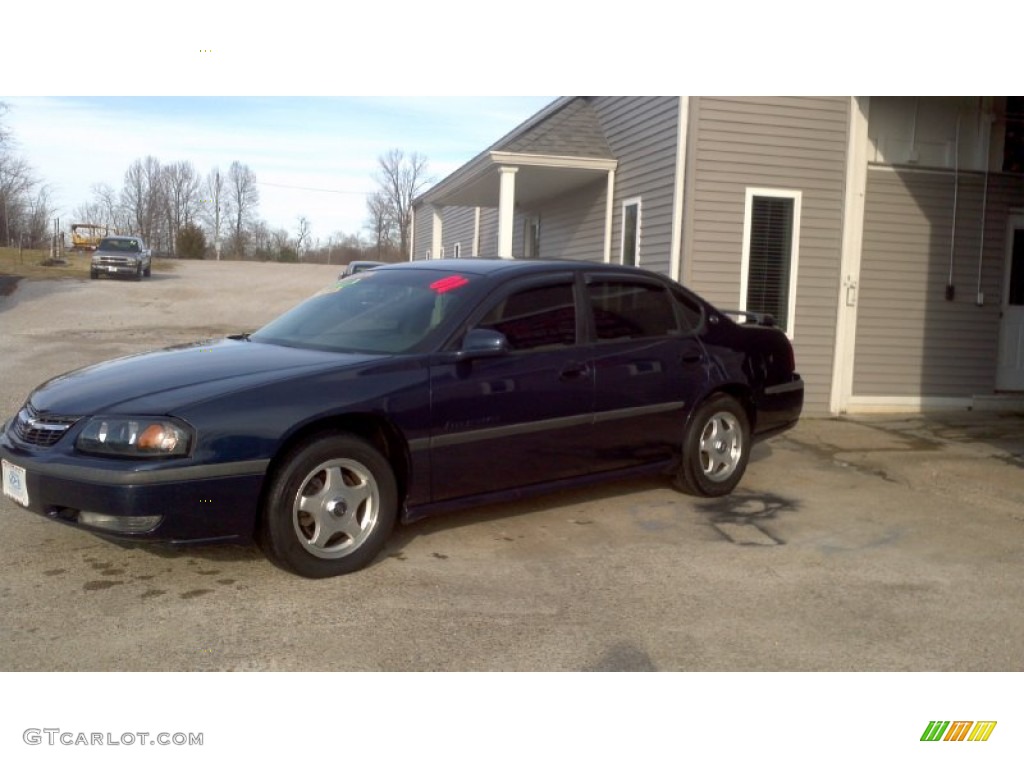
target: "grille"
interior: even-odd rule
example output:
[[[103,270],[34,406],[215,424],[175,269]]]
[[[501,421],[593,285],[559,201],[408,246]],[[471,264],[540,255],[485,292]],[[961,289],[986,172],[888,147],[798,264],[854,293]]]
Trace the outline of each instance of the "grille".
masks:
[[[30,445],[46,447],[54,445],[77,420],[76,418],[50,415],[40,416],[30,405],[26,404],[17,415],[14,420],[13,429],[14,435],[22,442]]]

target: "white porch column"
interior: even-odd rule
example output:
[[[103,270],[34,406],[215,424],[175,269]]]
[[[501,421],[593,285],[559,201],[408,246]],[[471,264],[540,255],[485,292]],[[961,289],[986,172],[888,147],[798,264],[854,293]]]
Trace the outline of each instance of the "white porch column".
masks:
[[[515,191],[515,178],[518,168],[503,165],[500,169],[501,176],[500,181],[498,235],[498,257],[503,258],[513,259],[512,247],[513,241]]]
[[[479,206],[476,206],[474,213],[474,231],[472,243],[472,251],[471,256],[475,258],[479,256],[480,250],[480,232],[481,210]]]
[[[440,208],[436,206],[432,206],[432,229],[431,252],[431,258],[434,259],[440,258],[442,243],[442,233],[443,222]]]
[[[844,208],[844,218],[836,331],[836,338],[829,411],[834,415],[844,413],[852,396],[857,324],[857,304],[863,242],[866,189],[867,183],[868,127],[871,97],[850,97],[850,123]]]
[[[614,216],[615,171],[610,169],[607,173],[606,198],[605,225],[603,259],[605,263],[610,263],[612,255],[612,236]]]

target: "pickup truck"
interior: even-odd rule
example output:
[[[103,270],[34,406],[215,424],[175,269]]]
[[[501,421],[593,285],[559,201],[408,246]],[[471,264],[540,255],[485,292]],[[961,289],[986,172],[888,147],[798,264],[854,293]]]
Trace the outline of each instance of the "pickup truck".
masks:
[[[118,275],[128,275],[137,280],[151,275],[152,257],[142,238],[135,236],[109,236],[102,239],[92,257],[90,271],[90,278],[95,279],[104,274],[113,276]]]

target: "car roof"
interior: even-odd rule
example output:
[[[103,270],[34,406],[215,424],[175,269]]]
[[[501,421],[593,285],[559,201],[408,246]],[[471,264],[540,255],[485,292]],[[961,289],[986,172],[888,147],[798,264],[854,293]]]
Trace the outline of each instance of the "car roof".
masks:
[[[457,259],[441,259],[421,260],[384,265],[377,270],[408,269],[432,269],[447,271],[460,271],[472,274],[522,273],[556,271],[596,271],[629,274],[657,275],[655,273],[635,267],[575,260],[510,259],[492,258],[461,258]]]

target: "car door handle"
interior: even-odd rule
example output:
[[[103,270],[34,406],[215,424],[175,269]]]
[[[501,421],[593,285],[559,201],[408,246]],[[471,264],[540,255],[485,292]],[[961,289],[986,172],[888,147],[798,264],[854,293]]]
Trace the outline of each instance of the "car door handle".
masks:
[[[569,363],[559,372],[559,379],[562,381],[569,381],[578,379],[589,375],[589,366],[585,363]]]

